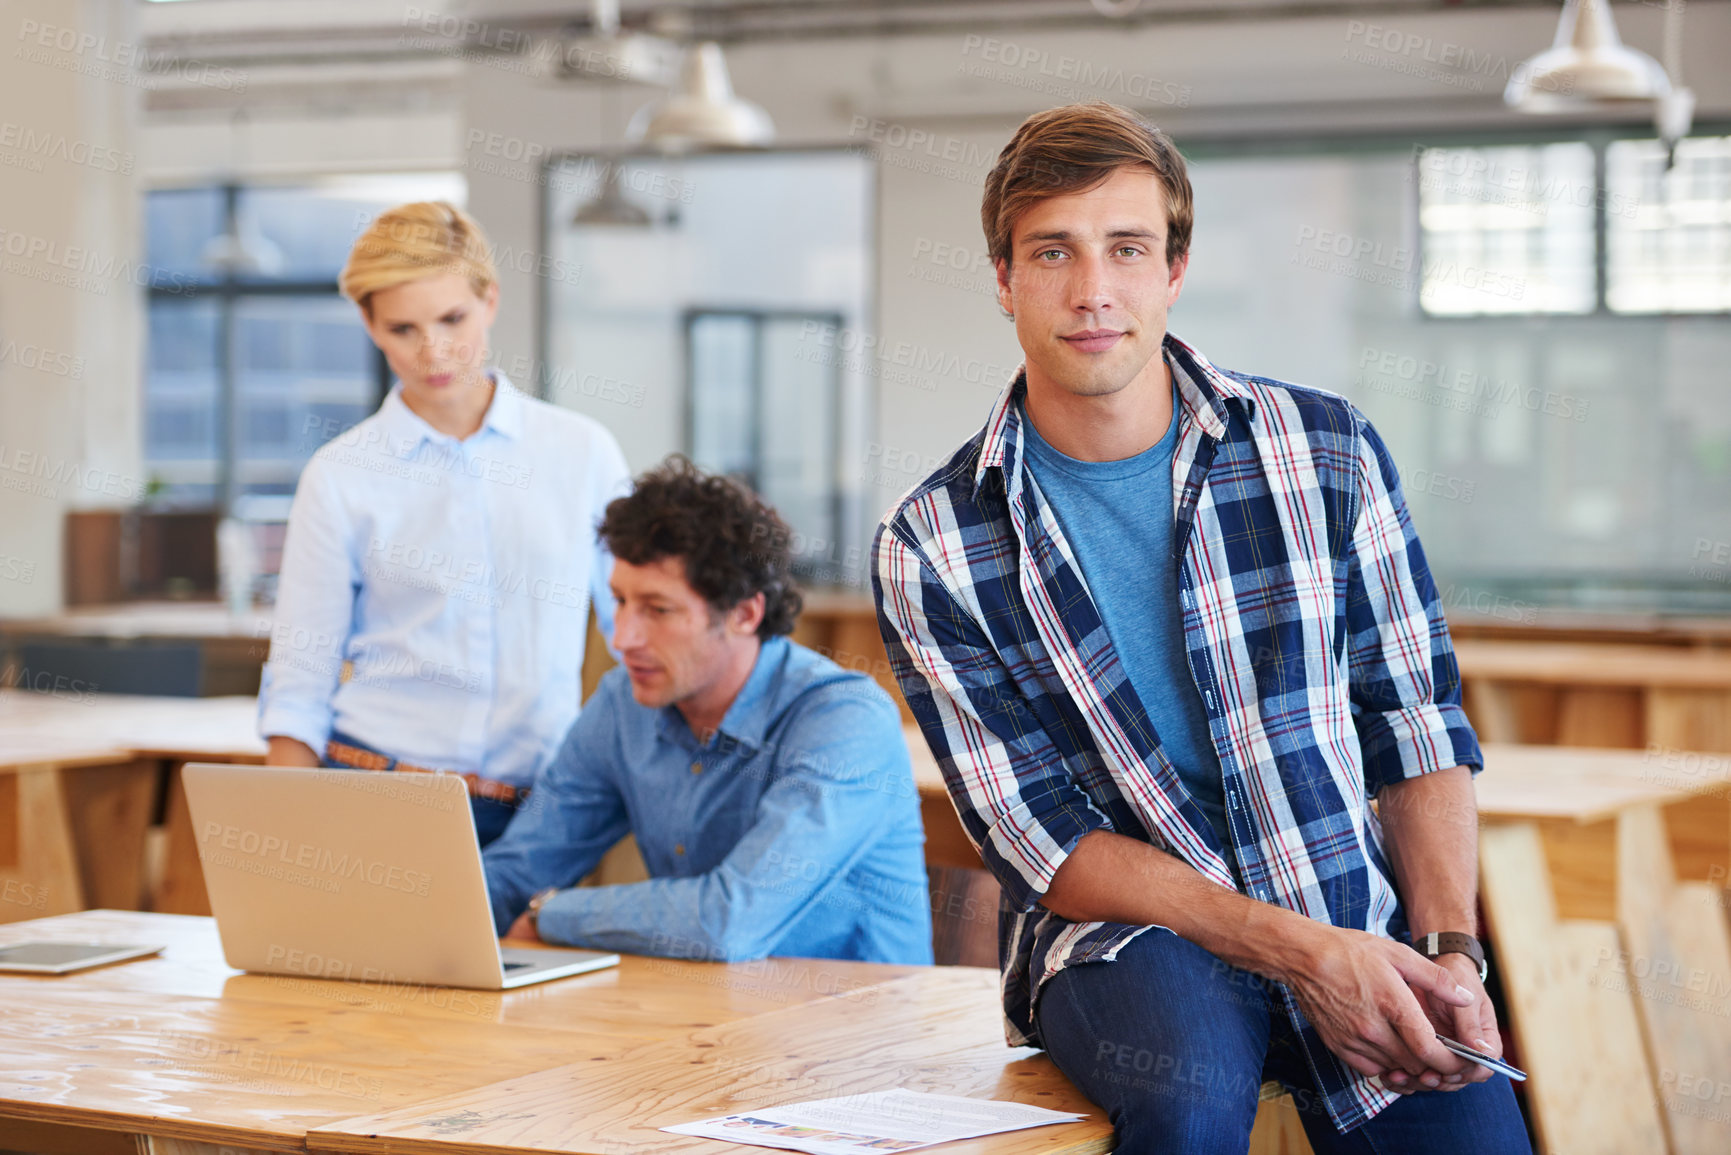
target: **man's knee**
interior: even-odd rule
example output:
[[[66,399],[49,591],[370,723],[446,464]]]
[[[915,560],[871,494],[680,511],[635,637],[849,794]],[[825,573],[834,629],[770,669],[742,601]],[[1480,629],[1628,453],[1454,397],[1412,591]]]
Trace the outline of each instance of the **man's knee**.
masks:
[[[1123,1144],[1135,1136],[1167,1136],[1165,1149],[1206,1151],[1242,1148],[1254,1118],[1260,1081],[1258,1075],[1218,1056],[1176,1053],[1172,1050],[1101,1040],[1096,1045],[1088,1088],[1109,1112]],[[1188,1139],[1182,1146],[1170,1146],[1172,1136]],[[1144,1148],[1122,1146],[1126,1152]]]

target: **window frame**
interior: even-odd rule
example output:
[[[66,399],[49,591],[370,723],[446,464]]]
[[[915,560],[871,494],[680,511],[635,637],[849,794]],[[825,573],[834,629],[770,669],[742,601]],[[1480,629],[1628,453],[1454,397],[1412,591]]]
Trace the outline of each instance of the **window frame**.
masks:
[[[1603,191],[1605,151],[1613,141],[1655,139],[1650,118],[1610,125],[1548,120],[1543,124],[1519,123],[1503,128],[1452,129],[1426,133],[1421,130],[1265,134],[1177,133],[1183,155],[1190,160],[1275,159],[1283,157],[1350,156],[1404,157],[1416,167],[1418,151],[1424,148],[1466,148],[1526,146],[1571,142],[1587,142],[1595,151],[1595,185]],[[1605,278],[1608,258],[1604,196],[1595,196],[1595,307],[1591,312],[1571,314],[1515,312],[1500,314],[1431,314],[1418,305],[1418,289],[1414,289],[1413,302],[1424,321],[1441,324],[1474,323],[1490,318],[1520,319],[1573,318],[1713,318],[1731,315],[1731,311],[1687,311],[1621,312],[1606,308]],[[1691,129],[1689,138],[1731,136],[1731,118],[1698,119]],[[1411,183],[1410,204],[1416,225],[1419,189],[1415,178]],[[1419,229],[1415,251],[1423,261],[1423,234]]]
[[[1592,231],[1593,308],[1581,313],[1555,313],[1531,309],[1492,313],[1435,313],[1423,307],[1421,282],[1415,295],[1420,315],[1428,321],[1480,320],[1486,317],[1529,318],[1571,317],[1576,318],[1706,318],[1731,316],[1731,306],[1714,309],[1621,310],[1610,307],[1610,236],[1609,203],[1613,194],[1608,185],[1608,153],[1613,142],[1656,140],[1655,134],[1644,126],[1641,132],[1628,125],[1618,129],[1583,130],[1577,133],[1540,139],[1414,144],[1409,161],[1413,169],[1411,201],[1415,221],[1419,222],[1415,251],[1423,269],[1427,247],[1421,214],[1421,181],[1417,174],[1424,151],[1504,147],[1529,147],[1568,142],[1585,144],[1591,151],[1593,176]],[[1696,125],[1685,139],[1731,137],[1731,125]]]
[[[217,394],[217,472],[214,507],[227,516],[242,495],[239,482],[241,407],[239,403],[236,318],[241,300],[250,297],[283,297],[306,298],[342,296],[337,280],[238,276],[232,270],[215,277],[153,271],[146,292],[146,309],[158,301],[186,302],[211,299],[217,302],[215,366]],[[239,222],[241,193],[249,189],[263,187],[298,187],[227,182],[216,185],[165,186],[146,190],[146,194],[218,188],[222,196],[221,230],[233,233]],[[371,404],[376,409],[390,389],[390,368],[381,351],[372,348],[374,391]]]
[[[684,454],[693,459],[697,458],[698,406],[693,345],[698,324],[704,319],[721,317],[747,321],[752,325],[752,363],[750,405],[751,446],[749,454],[752,470],[743,480],[754,493],[763,493],[762,479],[763,455],[762,434],[765,409],[764,340],[766,323],[777,321],[815,322],[838,330],[846,321],[841,313],[822,310],[764,309],[727,305],[695,305],[682,310],[680,323],[685,367],[683,379],[684,400],[681,438]],[[829,387],[832,400],[836,403],[829,422],[827,456],[832,465],[843,455],[843,423],[840,411],[840,369],[829,365]],[[838,541],[844,529],[846,497],[831,468],[826,495],[831,532]],[[824,571],[824,565],[795,555],[794,564],[795,575],[806,579]]]

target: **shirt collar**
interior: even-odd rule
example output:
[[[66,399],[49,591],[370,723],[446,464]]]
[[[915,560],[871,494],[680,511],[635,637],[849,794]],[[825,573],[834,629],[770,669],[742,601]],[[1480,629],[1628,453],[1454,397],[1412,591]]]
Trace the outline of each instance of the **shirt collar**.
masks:
[[[779,673],[786,660],[790,643],[786,637],[775,637],[761,643],[760,650],[748,679],[727,710],[718,728],[718,733],[726,736],[730,743],[753,752],[761,747],[776,704],[772,694]],[[658,729],[662,737],[690,736],[691,732],[677,706],[671,705],[663,708]]]
[[[1169,332],[1163,341],[1163,354],[1177,382],[1183,420],[1199,423],[1206,434],[1218,440],[1225,436],[1230,418],[1229,404],[1241,406],[1248,417],[1253,416],[1253,400],[1250,391],[1238,381],[1213,367],[1202,354]],[[1006,477],[1006,493],[1019,488],[1020,463],[1024,450],[1022,423],[1025,419],[1026,370],[1024,362],[1000,396],[985,425],[979,459],[974,476],[974,493],[976,497],[989,469],[1000,468]]]
[[[386,433],[398,443],[414,446],[426,440],[441,444],[457,444],[457,439],[438,431],[408,407],[401,397],[402,386],[400,381],[393,385],[380,409],[380,417]],[[495,385],[494,394],[478,432],[490,430],[513,440],[520,439],[524,417],[524,397],[501,371],[492,369],[487,372]]]

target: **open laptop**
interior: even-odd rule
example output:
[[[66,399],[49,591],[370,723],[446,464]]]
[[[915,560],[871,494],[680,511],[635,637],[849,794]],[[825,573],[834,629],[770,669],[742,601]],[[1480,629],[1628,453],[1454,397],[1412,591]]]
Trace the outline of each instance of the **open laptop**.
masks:
[[[436,985],[495,990],[508,989],[617,965],[619,955],[585,950],[501,949],[495,934],[466,784],[456,775],[224,765],[192,763],[183,767],[183,781],[209,897],[228,965],[247,971],[306,977]]]

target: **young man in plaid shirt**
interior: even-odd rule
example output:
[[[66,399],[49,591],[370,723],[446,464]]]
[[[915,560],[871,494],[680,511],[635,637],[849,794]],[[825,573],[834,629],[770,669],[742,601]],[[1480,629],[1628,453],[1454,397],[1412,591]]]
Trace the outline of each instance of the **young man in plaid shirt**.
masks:
[[[1194,206],[1183,160],[1169,139],[1127,111],[1100,102],[1042,112],[1022,124],[987,179],[982,215],[1003,309],[1013,318],[1026,361],[979,433],[889,511],[876,539],[874,583],[882,630],[903,691],[942,769],[964,825],[1002,887],[1000,954],[1009,1041],[1039,1045],[1115,1121],[1121,1151],[1244,1152],[1265,1077],[1288,1085],[1317,1152],[1527,1152],[1528,1142],[1506,1078],[1449,1054],[1437,1033],[1501,1054],[1476,933],[1476,814],[1471,778],[1482,756],[1459,702],[1459,678],[1439,601],[1386,448],[1360,411],[1334,393],[1219,370],[1165,328],[1186,271]]]

